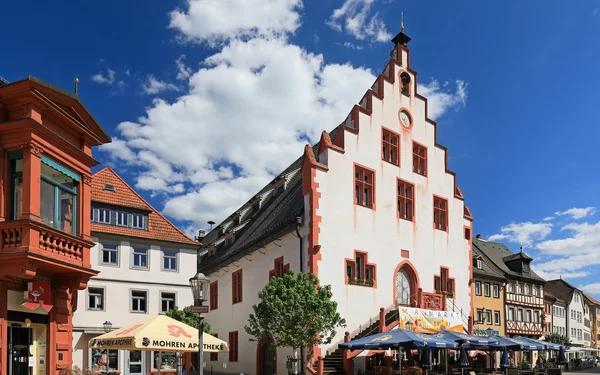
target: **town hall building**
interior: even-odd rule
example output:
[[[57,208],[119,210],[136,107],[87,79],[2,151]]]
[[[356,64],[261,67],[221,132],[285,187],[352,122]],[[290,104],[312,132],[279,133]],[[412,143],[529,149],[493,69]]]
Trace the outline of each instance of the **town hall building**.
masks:
[[[417,93],[417,74],[410,65],[409,37],[400,32],[394,39],[389,61],[382,72],[340,125],[330,132],[324,131],[317,145],[305,147],[303,155],[293,163],[244,205],[221,223],[202,240],[205,253],[200,262],[200,270],[211,279],[208,321],[216,335],[229,343],[230,353],[205,356],[206,366],[222,372],[267,374],[286,373],[286,356],[292,355],[291,349],[272,350],[250,341],[244,329],[253,305],[259,303],[257,294],[273,276],[281,276],[287,269],[312,273],[318,277],[321,285],[330,285],[340,314],[347,322],[346,330],[340,329],[331,344],[305,349],[305,365],[312,374],[348,368],[348,362],[336,345],[368,330],[389,330],[397,324],[398,307],[404,306],[453,312],[459,317],[461,329],[472,329],[472,252],[471,247],[472,217],[457,183],[455,173],[449,169],[447,149],[438,142],[435,122],[428,118],[427,99]]]

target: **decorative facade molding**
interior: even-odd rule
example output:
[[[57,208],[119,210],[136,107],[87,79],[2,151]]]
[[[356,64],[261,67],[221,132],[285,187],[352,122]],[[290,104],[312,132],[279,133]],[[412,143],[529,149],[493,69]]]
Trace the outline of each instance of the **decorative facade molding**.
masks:
[[[21,147],[25,152],[28,152],[38,157],[41,157],[43,150],[40,146],[33,142],[29,142],[22,144]]]

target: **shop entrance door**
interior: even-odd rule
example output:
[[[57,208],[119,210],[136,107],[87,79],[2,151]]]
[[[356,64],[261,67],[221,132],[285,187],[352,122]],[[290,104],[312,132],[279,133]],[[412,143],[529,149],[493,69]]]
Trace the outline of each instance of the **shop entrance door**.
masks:
[[[145,373],[144,363],[145,361],[145,352],[137,350],[135,351],[130,351],[126,352],[126,363],[127,361],[126,375],[141,375]]]
[[[32,328],[23,327],[19,325],[8,326],[8,362],[7,360],[8,368],[8,375],[32,375],[32,367],[29,366],[29,358],[31,357],[30,346],[32,343]]]

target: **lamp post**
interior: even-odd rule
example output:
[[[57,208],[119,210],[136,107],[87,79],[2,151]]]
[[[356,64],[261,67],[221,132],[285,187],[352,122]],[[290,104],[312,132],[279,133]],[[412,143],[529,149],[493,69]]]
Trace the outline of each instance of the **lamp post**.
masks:
[[[105,333],[109,333],[112,329],[112,322],[108,321],[105,321],[103,324],[103,328]],[[105,349],[106,359],[106,374],[108,374],[110,370],[109,365],[110,365],[109,350],[107,349]]]
[[[198,319],[198,374],[203,375],[203,319],[201,306],[202,307],[207,298],[208,292],[208,286],[211,280],[202,273],[198,272],[195,276],[189,279],[190,287],[192,291],[195,303],[194,307],[198,307],[197,311]]]

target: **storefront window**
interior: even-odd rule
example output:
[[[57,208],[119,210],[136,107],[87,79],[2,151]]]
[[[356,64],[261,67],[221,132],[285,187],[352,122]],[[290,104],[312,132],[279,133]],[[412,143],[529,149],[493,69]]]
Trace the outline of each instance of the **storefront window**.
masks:
[[[91,349],[90,360],[91,362],[90,367],[90,371],[95,372],[104,372],[112,370],[117,371],[119,368],[119,350]]]
[[[177,369],[176,354],[175,352],[163,352],[162,355],[161,370],[173,370]],[[153,363],[152,361],[153,370],[157,370],[158,368],[159,352],[153,352]]]

